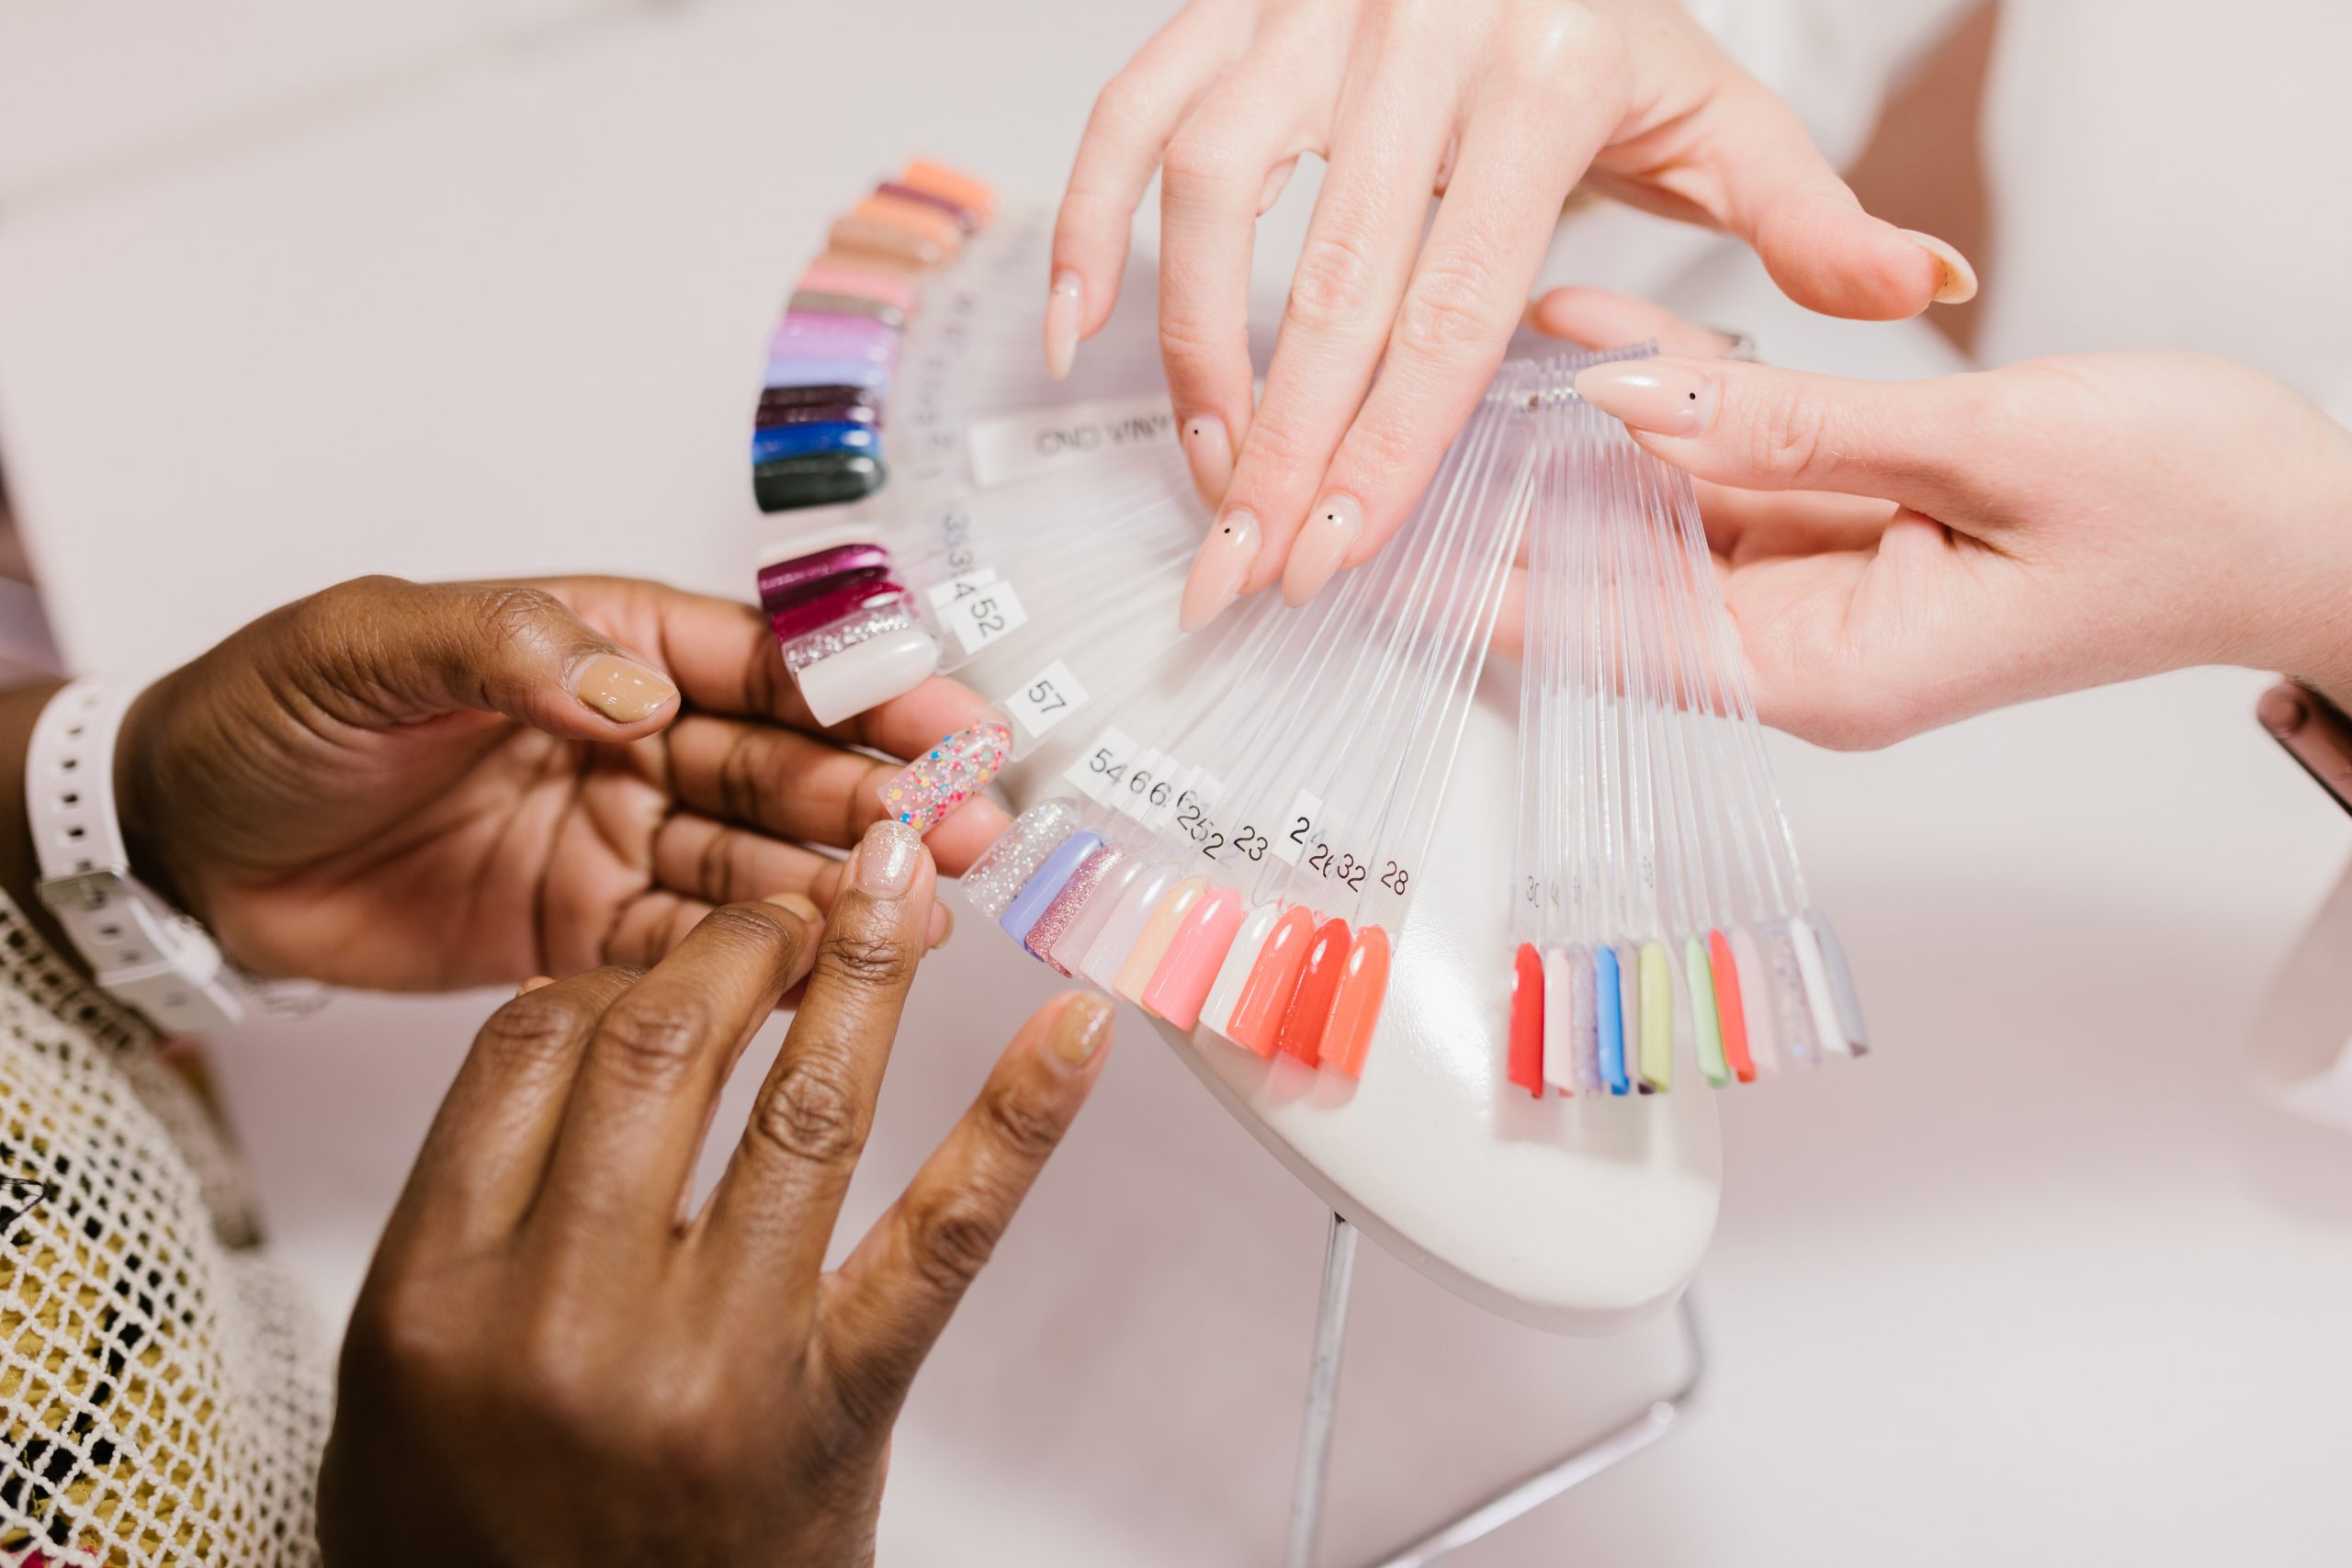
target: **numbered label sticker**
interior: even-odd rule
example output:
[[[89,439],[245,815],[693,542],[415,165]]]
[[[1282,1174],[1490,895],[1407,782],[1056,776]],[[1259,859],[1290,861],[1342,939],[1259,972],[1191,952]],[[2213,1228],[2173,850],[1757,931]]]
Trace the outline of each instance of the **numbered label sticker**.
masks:
[[[977,568],[934,586],[928,591],[927,602],[934,611],[943,610],[958,600],[971,596],[981,589],[998,582],[1000,574],[992,568]]]
[[[999,580],[963,598],[952,600],[939,614],[967,656],[974,654],[1024,625],[1027,617],[1017,593],[1009,583]]]
[[[1048,731],[1086,705],[1088,694],[1065,663],[1057,660],[1041,671],[999,704],[1032,742],[1043,738]]]
[[[1154,781],[1141,818],[1145,826],[1157,832],[1172,819],[1198,772],[1173,757],[1164,757],[1163,761],[1164,774]]]
[[[1148,826],[1152,811],[1166,799],[1170,790],[1167,779],[1170,761],[1165,754],[1148,747],[1142,747],[1112,801],[1115,807],[1139,823]]]
[[[1114,799],[1114,791],[1122,787],[1137,751],[1136,743],[1114,727],[1106,727],[1095,744],[1078,758],[1065,773],[1066,780],[1098,805],[1111,805]]]
[[[1325,803],[1311,792],[1302,788],[1295,796],[1290,807],[1272,830],[1272,853],[1286,863],[1295,865],[1315,842]]]

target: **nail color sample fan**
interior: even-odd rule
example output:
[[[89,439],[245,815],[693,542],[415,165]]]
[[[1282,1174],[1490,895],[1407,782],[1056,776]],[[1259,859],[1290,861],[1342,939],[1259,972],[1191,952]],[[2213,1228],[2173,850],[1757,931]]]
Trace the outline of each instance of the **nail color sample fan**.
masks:
[[[1434,1279],[1498,1312],[1555,1329],[1603,1329],[1671,1301],[1704,1250],[1720,1190],[1713,1097],[1673,1089],[1677,1058],[1713,1086],[1765,1077],[1750,1043],[1787,1041],[1773,1067],[1860,1044],[1859,1015],[1829,930],[1804,898],[1687,489],[1573,396],[1575,370],[1605,355],[1507,364],[1412,519],[1383,554],[1296,612],[1261,594],[1187,637],[1175,626],[1189,556],[1210,525],[1171,441],[1005,472],[983,454],[1002,382],[942,369],[922,479],[788,538],[761,566],[761,592],[788,666],[820,718],[846,716],[945,669],[996,702],[986,720],[919,758],[884,791],[888,809],[923,828],[993,784],[1023,809],[962,885],[962,897],[1031,958],[1136,1003],[1242,1123],[1333,1207]],[[1528,667],[1516,704],[1486,658],[1490,627],[1523,539],[1532,576]],[[1021,410],[1031,430],[1077,416],[1042,400]],[[1043,259],[1027,276],[1029,328],[1043,312]],[[1602,1007],[1600,955],[1624,953]],[[1052,398],[1040,367],[1020,396]],[[977,218],[995,206],[982,186],[964,205]]]

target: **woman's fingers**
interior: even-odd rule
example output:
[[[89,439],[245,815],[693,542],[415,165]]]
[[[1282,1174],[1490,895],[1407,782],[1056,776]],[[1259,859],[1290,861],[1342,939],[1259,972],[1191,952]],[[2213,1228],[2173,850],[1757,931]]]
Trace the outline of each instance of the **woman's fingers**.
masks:
[[[1185,630],[1204,626],[1242,592],[1259,592],[1279,579],[1290,545],[1316,498],[1333,453],[1362,404],[1408,281],[1453,121],[1452,84],[1417,70],[1408,40],[1389,45],[1374,82],[1333,135],[1331,159],[1296,265],[1264,392],[1241,442],[1217,522],[1197,558],[1181,606]],[[1247,361],[1238,336],[1232,351]]]
[[[847,750],[821,739],[773,726],[689,714],[673,728],[670,739],[673,782],[681,801],[695,812],[785,839],[846,848],[884,815],[880,789],[901,771],[903,764]],[[969,801],[933,831],[933,853],[948,874],[959,874],[1009,825],[1001,808],[984,798]],[[945,730],[925,735],[902,715],[884,716],[871,715],[868,728],[888,730],[910,756],[933,744]]]
[[[1578,373],[1575,389],[1588,402],[1624,422],[1644,448],[1699,478],[1746,490],[1818,490],[1889,499],[1927,507],[1958,491],[1969,472],[1973,402],[1967,376],[1883,384],[1799,373],[1758,365],[1675,355],[1603,363]]]
[[[1594,72],[1585,51],[1601,46],[1558,17],[1515,44],[1486,80],[1461,142],[1456,167],[1388,333],[1377,380],[1337,449],[1282,570],[1283,598],[1293,607],[1306,604],[1340,570],[1360,565],[1385,544],[1419,502],[1449,444],[1483,395],[1525,310],[1526,294],[1548,248],[1560,205],[1619,114],[1609,93],[1577,89]]]
[[[2000,705],[2064,688],[2071,682],[2051,668],[2052,654],[2063,650],[2079,666],[2096,666],[2110,656],[2102,648],[2072,646],[2083,639],[2036,604],[2025,570],[2015,558],[1920,513],[1898,512],[1872,548],[1778,557],[1731,572],[1725,592],[1760,720],[1818,745],[1845,750],[1873,749]]]
[[[1655,342],[1661,353],[1718,358],[1734,346],[1731,339],[1713,330],[1686,322],[1667,309],[1646,299],[1595,288],[1567,286],[1546,291],[1527,311],[1527,324],[1539,333],[1591,349],[1615,348],[1646,341]]]
[[[693,814],[680,814],[668,819],[657,834],[654,848],[656,878],[673,892],[713,905],[771,897],[781,893],[797,893],[810,899],[821,911],[831,908],[843,880],[845,863],[767,836]],[[946,906],[934,902],[926,935],[931,947],[944,942],[952,926]]]
[[[705,918],[669,955],[606,1009],[585,1049],[551,1162],[541,1206],[559,1237],[590,1228],[620,1238],[651,1239],[673,1227],[679,1198],[693,1168],[713,1103],[741,1046],[765,1021],[781,995],[808,971],[821,920],[808,901],[788,894],[774,901],[726,906]]]
[[[1114,1010],[1108,1000],[1085,993],[1057,998],[1027,1022],[999,1061],[976,1102],[844,1264],[820,1325],[822,1364],[850,1407],[882,1416],[893,1413],[924,1357],[1005,1231],[1044,1165],[1069,1128],[1102,1068]]]
[[[880,813],[879,787],[899,770],[899,764],[845,750],[815,736],[778,727],[691,714],[675,724],[669,738],[674,789],[684,805],[707,816],[758,828],[777,837],[847,848]]]
[[[657,731],[679,711],[679,688],[662,668],[657,649],[590,625],[559,596],[535,584],[504,582],[415,583],[380,575],[340,583],[266,615],[232,640],[270,653],[285,688],[304,697],[322,722],[379,730],[463,709],[497,714],[564,739],[612,742],[636,740]]]
[[[1958,303],[1974,295],[1974,271],[1954,248],[1932,236],[1904,231],[1870,215],[1813,143],[1798,115],[1780,98],[1729,63],[1711,43],[1700,42],[1704,56],[1683,60],[1679,70],[1708,76],[1708,85],[1687,91],[1693,106],[1611,150],[1596,166],[1592,186],[1634,206],[1679,220],[1721,228],[1749,243],[1784,293],[1807,308],[1853,319],[1887,320],[1913,316],[1936,302]]]
[[[686,708],[703,713],[756,718],[899,756],[911,755],[977,720],[988,708],[983,699],[955,681],[933,675],[906,693],[828,730],[816,725],[784,664],[766,616],[753,605],[634,580],[571,577],[537,583],[605,634],[659,654],[665,671],[679,682]]]
[[[1269,169],[1280,161],[1298,105],[1284,96],[1277,79],[1262,69],[1240,73],[1220,85],[1167,149],[1161,185],[1161,270],[1159,292],[1159,335],[1172,411],[1195,485],[1205,502],[1215,506],[1231,479],[1236,446],[1245,437],[1253,412],[1254,370],[1250,351],[1250,271],[1259,200]]]
[[[1344,59],[1310,12],[1295,9],[1277,18],[1244,64],[1209,91],[1167,147],[1162,171],[1159,333],[1172,412],[1196,488],[1210,505],[1216,505],[1232,478],[1235,456],[1253,419],[1255,373],[1249,343],[1252,254],[1257,219],[1273,200],[1302,152],[1321,150]]]
[[[1708,112],[1724,133],[1705,138],[1721,184],[1713,217],[1752,246],[1782,292],[1800,304],[1834,316],[1890,321],[1914,315],[1934,303],[1963,303],[1976,293],[1975,272],[1956,249],[1933,236],[1905,231],[1870,214],[1815,147],[1793,108],[1743,74],[1713,99]]]
[[[1899,509],[1895,502],[1871,496],[1794,491],[1750,491],[1699,480],[1693,484],[1705,536],[1717,558],[1733,568],[1776,557],[1838,550],[1865,550],[1874,546]]]
[[[936,881],[922,839],[899,823],[885,821],[872,827],[853,857],[844,886],[830,916],[802,1002],[758,1097],[730,1167],[713,1196],[705,1224],[712,1246],[720,1255],[741,1250],[747,1259],[741,1271],[757,1290],[769,1292],[811,1278],[819,1269],[842,1194],[862,1152],[905,999],[922,954]]]
[[[529,1209],[544,1177],[578,1064],[605,1011],[639,977],[635,970],[605,967],[555,982],[535,980],[485,1021],[437,1111],[383,1239],[383,1256],[393,1258],[413,1236],[447,1250],[506,1235]]]
[[[1125,263],[1134,214],[1170,141],[1195,101],[1248,42],[1247,20],[1235,6],[1193,6],[1179,13],[1097,96],[1056,219],[1044,345],[1048,369],[1057,380],[1068,376],[1080,341],[1100,330],[1114,309]]]

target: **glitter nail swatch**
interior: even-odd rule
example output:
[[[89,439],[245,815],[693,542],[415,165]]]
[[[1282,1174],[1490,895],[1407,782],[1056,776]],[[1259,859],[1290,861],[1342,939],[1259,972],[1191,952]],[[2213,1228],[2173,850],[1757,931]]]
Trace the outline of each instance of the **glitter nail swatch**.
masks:
[[[1012,737],[1005,725],[989,720],[946,737],[887,784],[880,794],[885,809],[898,820],[925,833],[995,778],[1009,755]]]
[[[1057,796],[1040,803],[1022,814],[1008,829],[960,881],[961,889],[973,906],[992,919],[1000,918],[1020,889],[1053,851],[1075,833],[1079,820],[1078,804]]]
[[[874,637],[911,626],[914,623],[910,608],[905,599],[894,599],[809,634],[785,648],[786,666],[797,675],[811,665]]]

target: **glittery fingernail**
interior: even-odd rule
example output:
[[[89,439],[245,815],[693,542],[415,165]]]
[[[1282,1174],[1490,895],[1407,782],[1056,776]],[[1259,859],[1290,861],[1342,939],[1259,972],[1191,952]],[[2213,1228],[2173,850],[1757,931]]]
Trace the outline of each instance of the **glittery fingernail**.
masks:
[[[992,920],[1001,916],[1020,889],[1051,852],[1076,831],[1079,821],[1078,803],[1057,796],[1039,803],[1023,813],[961,879],[960,887],[973,906]]]
[[[910,884],[922,851],[919,830],[909,824],[888,819],[876,822],[866,831],[854,855],[854,879],[856,888],[870,898],[889,899],[903,896]]]
[[[987,786],[1008,759],[1012,738],[1008,727],[989,720],[946,737],[884,785],[880,798],[888,816],[923,834]]]

